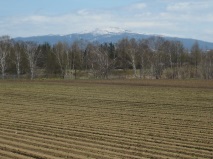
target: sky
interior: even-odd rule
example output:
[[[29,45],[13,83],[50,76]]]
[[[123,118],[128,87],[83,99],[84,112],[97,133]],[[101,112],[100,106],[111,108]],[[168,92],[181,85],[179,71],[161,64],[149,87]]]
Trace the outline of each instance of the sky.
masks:
[[[78,33],[99,29],[115,27],[137,33],[150,34],[155,34],[176,37],[190,38],[213,42],[213,0],[0,0],[0,36],[4,35],[8,35],[12,37],[23,37],[43,35],[54,34],[64,35],[74,33]]]

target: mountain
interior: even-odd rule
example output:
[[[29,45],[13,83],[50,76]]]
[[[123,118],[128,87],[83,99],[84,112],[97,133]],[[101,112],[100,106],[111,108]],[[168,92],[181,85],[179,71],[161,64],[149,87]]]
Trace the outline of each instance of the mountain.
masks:
[[[47,42],[52,45],[53,45],[60,41],[65,42],[71,43],[77,40],[83,40],[91,42],[96,42],[103,43],[107,42],[108,43],[110,42],[115,43],[120,40],[124,38],[130,38],[128,39],[134,38],[138,40],[139,39],[146,39],[154,36],[157,37],[162,37],[167,40],[175,41],[179,41],[183,43],[184,47],[190,50],[193,44],[197,41],[201,49],[206,50],[212,50],[213,48],[213,43],[194,39],[172,37],[157,35],[153,35],[134,33],[127,30],[125,30],[118,28],[108,28],[104,29],[95,29],[94,31],[88,32],[90,31],[86,31],[79,33],[75,33],[67,35],[46,35],[42,36],[22,37],[18,37],[13,39],[16,41],[32,41],[41,44]]]

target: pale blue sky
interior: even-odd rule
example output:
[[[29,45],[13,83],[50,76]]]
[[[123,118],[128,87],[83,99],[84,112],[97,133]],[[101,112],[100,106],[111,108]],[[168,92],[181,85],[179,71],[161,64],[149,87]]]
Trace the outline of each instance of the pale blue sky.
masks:
[[[213,42],[213,0],[0,0],[0,35],[8,35],[12,37],[23,36],[31,36],[53,34],[69,34],[79,32],[95,30],[97,28],[117,27],[134,32],[150,34],[156,34],[192,38]]]

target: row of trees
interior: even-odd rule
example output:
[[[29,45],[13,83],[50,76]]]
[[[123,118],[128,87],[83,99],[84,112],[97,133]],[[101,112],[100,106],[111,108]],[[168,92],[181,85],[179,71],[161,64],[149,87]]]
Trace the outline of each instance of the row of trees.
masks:
[[[169,41],[159,37],[153,37],[148,39],[142,40],[129,39],[125,38],[120,40],[116,44],[110,43],[101,44],[97,43],[91,43],[83,41],[76,41],[71,44],[64,42],[59,42],[52,46],[47,43],[41,45],[31,42],[16,42],[12,40],[7,36],[2,36],[0,39],[0,63],[1,75],[3,79],[9,75],[16,75],[17,79],[22,75],[29,75],[32,80],[36,75],[41,74],[45,75],[46,77],[50,77],[53,75],[59,75],[64,78],[69,77],[77,78],[77,74],[80,72],[85,75],[91,75],[96,78],[109,78],[116,75],[120,71],[124,72],[132,68],[132,77],[137,78],[173,78],[171,79],[180,78],[196,78],[213,79],[213,51],[202,51],[196,41],[190,50],[186,50],[181,42],[175,41]]]

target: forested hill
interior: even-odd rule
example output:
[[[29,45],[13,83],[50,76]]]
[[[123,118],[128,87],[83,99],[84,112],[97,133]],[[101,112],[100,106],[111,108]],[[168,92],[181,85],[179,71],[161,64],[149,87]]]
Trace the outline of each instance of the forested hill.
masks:
[[[107,43],[111,42],[114,43],[124,38],[130,38],[128,39],[134,38],[137,40],[142,39],[146,39],[155,36],[155,37],[159,37],[159,36],[167,40],[172,41],[179,41],[184,44],[183,45],[185,48],[190,50],[196,40],[198,42],[199,46],[202,50],[212,50],[213,48],[213,43],[194,39],[183,38],[154,35],[142,34],[134,33],[126,31],[118,32],[107,32],[93,31],[95,32],[82,33],[78,33],[66,35],[50,35],[38,36],[26,37],[22,37],[14,38],[15,41],[20,41],[18,40],[25,41],[31,41],[35,42],[39,44],[42,44],[46,42],[52,45],[53,45],[60,41],[65,42],[71,43],[77,40],[83,40],[91,42]]]

